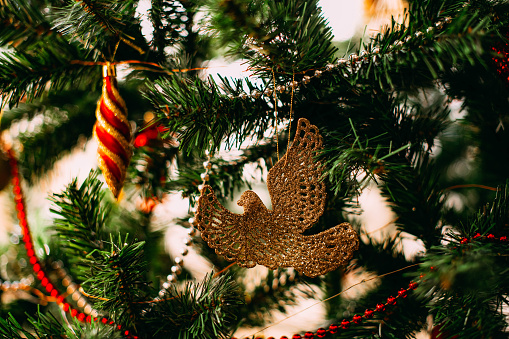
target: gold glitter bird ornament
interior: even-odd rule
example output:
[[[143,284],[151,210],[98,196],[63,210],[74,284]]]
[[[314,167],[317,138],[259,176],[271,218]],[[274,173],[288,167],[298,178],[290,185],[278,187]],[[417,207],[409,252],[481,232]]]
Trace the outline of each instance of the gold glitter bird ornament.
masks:
[[[336,269],[350,260],[359,243],[358,236],[349,223],[342,223],[332,228],[314,235],[301,234],[316,222],[323,213],[326,198],[325,185],[320,180],[322,172],[322,164],[314,158],[314,152],[322,148],[322,138],[317,127],[310,124],[308,120],[301,118],[298,122],[297,131],[292,144],[284,155],[268,173],[267,183],[272,205],[272,210],[267,209],[257,194],[249,190],[243,193],[237,203],[245,209],[243,214],[232,213],[221,205],[210,186],[206,185],[202,188],[197,208],[196,221],[202,237],[209,246],[229,261],[235,261],[239,266],[251,268],[258,264],[266,266],[270,269],[281,267],[293,267],[299,272],[311,277],[319,276]]]

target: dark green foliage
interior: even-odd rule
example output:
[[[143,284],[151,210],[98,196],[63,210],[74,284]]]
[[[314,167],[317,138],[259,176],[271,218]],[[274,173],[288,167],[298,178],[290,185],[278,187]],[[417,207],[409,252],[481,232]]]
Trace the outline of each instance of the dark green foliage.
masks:
[[[188,154],[194,149],[202,151],[208,148],[211,141],[213,150],[219,148],[221,141],[225,139],[229,148],[240,145],[248,136],[254,134],[259,138],[263,137],[263,134],[272,123],[273,111],[264,99],[246,99],[236,98],[231,100],[220,92],[223,88],[228,94],[237,95],[241,92],[244,84],[243,80],[229,80],[223,78],[221,84],[216,84],[210,77],[207,82],[199,79],[189,80],[177,75],[158,80],[153,84],[149,84],[146,95],[157,110],[164,125],[180,134],[180,148]],[[245,84],[252,90],[258,89],[246,79]],[[260,116],[260,112],[268,113]]]
[[[213,23],[222,31],[226,33],[226,40],[234,40],[234,51],[247,59],[257,74],[267,77],[272,75],[271,70],[286,78],[293,73],[297,73],[314,68],[322,67],[333,58],[336,49],[331,42],[332,32],[330,28],[326,26],[326,21],[321,14],[321,9],[317,6],[318,0],[309,1],[293,0],[285,2],[275,1],[254,1],[232,0],[230,1],[212,1],[210,6],[216,10]]]
[[[162,302],[153,303],[145,317],[148,324],[161,329],[151,335],[145,332],[146,338],[204,338],[225,338],[232,334],[232,330],[240,319],[236,311],[243,302],[243,296],[239,293],[238,288],[231,275],[224,275],[216,278],[209,274],[199,283],[188,282],[181,290],[174,285],[167,290]]]
[[[134,242],[127,244],[127,239],[119,239],[115,242],[112,238],[111,243],[107,245],[105,250],[96,250],[90,254],[90,258],[84,257],[83,262],[89,265],[88,278],[83,283],[84,288],[92,295],[101,298],[96,301],[95,306],[109,313],[116,323],[136,331],[141,331],[141,327],[137,329],[140,325],[141,311],[147,307],[143,302],[148,300],[149,284],[143,278],[143,273],[146,269],[147,264],[144,260],[143,252],[144,242]]]
[[[56,218],[54,222],[59,235],[62,247],[68,252],[68,260],[74,265],[81,268],[74,273],[82,280],[85,278],[83,270],[88,269],[88,265],[83,262],[83,258],[94,254],[96,250],[102,250],[106,247],[103,241],[105,234],[103,233],[109,210],[108,206],[103,203],[103,197],[102,184],[97,178],[97,173],[92,172],[86,180],[78,187],[77,179],[67,186],[66,190],[60,194],[54,194],[52,200],[55,206],[51,211],[62,218]]]

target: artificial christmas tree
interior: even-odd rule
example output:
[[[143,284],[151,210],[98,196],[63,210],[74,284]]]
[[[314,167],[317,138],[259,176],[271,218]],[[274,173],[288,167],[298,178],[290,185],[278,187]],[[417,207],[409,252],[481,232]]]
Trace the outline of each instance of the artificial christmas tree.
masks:
[[[260,1],[230,0],[163,1],[75,0],[2,0],[0,10],[0,90],[4,112],[1,123],[5,176],[11,176],[11,210],[17,221],[4,248],[0,268],[3,307],[0,322],[1,338],[46,337],[93,338],[184,338],[275,337],[275,324],[303,314],[299,328],[285,328],[286,338],[413,338],[420,331],[437,338],[507,338],[507,259],[509,252],[508,133],[509,96],[505,67],[509,5],[508,1],[470,0],[407,0],[405,17],[346,50],[332,41],[332,33],[316,0]],[[37,210],[35,191],[67,156],[98,146],[92,137],[94,124],[103,163],[82,163],[66,186],[50,194],[51,207]],[[392,214],[393,233],[379,237],[359,218],[376,206],[360,205],[366,192],[379,190]],[[238,79],[206,77],[201,72],[218,53],[244,60],[252,75]],[[247,192],[242,199],[259,209],[245,222],[223,207],[256,182],[255,176],[267,181],[271,197],[266,201],[263,192]],[[322,318],[313,322],[311,305],[293,311],[290,306],[304,304],[308,297],[321,306]],[[117,80],[108,72],[103,93],[101,67],[117,66]],[[120,132],[108,131],[94,116],[97,107],[99,121],[105,115]],[[410,255],[404,244],[410,237],[422,250]],[[119,110],[103,108],[101,102],[114,98]],[[78,180],[84,169],[99,166],[103,169]],[[311,127],[324,138],[313,139],[301,124]],[[119,158],[115,169],[104,161],[107,148],[108,159]],[[321,238],[341,226],[346,230],[333,237]],[[298,228],[298,237],[280,239]],[[42,217],[51,209],[51,219]]]

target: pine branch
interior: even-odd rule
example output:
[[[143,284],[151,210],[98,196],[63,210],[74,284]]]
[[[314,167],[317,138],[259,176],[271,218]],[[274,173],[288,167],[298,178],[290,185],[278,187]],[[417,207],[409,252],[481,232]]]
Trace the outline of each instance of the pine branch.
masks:
[[[74,179],[61,194],[54,194],[51,199],[55,207],[51,209],[52,212],[61,217],[61,219],[55,219],[54,223],[59,236],[63,248],[67,250],[69,254],[69,260],[74,266],[78,268],[74,274],[82,281],[88,269],[88,261],[83,261],[83,257],[93,254],[95,250],[103,250],[105,246],[103,242],[105,235],[103,234],[106,220],[108,217],[109,208],[102,202],[104,194],[101,190],[103,185],[97,178],[98,173],[91,172],[82,185],[78,187],[77,179]]]
[[[218,149],[222,140],[226,140],[228,148],[239,145],[251,134],[255,134],[258,138],[262,138],[264,133],[270,125],[274,113],[267,102],[263,99],[243,99],[239,98],[231,99],[221,93],[221,88],[233,95],[240,95],[244,81],[252,89],[257,88],[247,80],[229,81],[223,78],[220,85],[216,84],[211,78],[206,82],[196,79],[192,81],[184,79],[179,76],[170,76],[164,79],[160,79],[149,85],[145,94],[157,111],[158,116],[169,130],[179,134],[180,149],[189,155],[194,150],[202,152],[209,147],[209,140],[213,143],[212,149]],[[260,116],[260,112],[267,112],[267,115]]]
[[[89,255],[84,261],[88,266],[87,278],[82,285],[87,293],[97,297],[95,306],[109,313],[115,322],[130,330],[143,332],[143,327],[139,327],[143,318],[142,310],[146,309],[148,304],[143,303],[149,300],[149,283],[143,279],[147,264],[144,260],[144,242],[136,242],[126,243],[127,239],[123,240],[119,238],[117,243],[110,242],[110,249],[96,250]]]
[[[331,30],[327,25],[315,0],[309,1],[293,0],[283,2],[279,1],[255,2],[240,0],[232,0],[228,1],[213,1],[209,6],[217,11],[214,17],[213,26],[221,32],[227,31],[226,41],[233,40],[235,44],[232,50],[242,57],[248,59],[251,66],[257,74],[267,78],[272,76],[271,69],[286,76],[286,80],[291,79],[292,74],[324,66],[333,59],[336,49],[331,42],[332,36]]]
[[[43,15],[43,6],[37,6],[35,1],[3,0],[0,9],[0,16],[3,20],[0,23],[0,45],[13,47],[19,50],[35,50],[42,47],[44,43],[51,41],[51,44],[61,44],[65,42],[64,39],[61,39],[58,32],[52,29],[51,24]]]
[[[69,45],[66,49],[55,50],[49,49],[40,49],[36,55],[32,55],[24,52],[8,53],[3,53],[0,62],[0,93],[3,97],[1,102],[4,107],[7,103],[12,107],[16,106],[20,101],[30,101],[37,97],[41,96],[46,89],[47,84],[50,83],[49,91],[58,91],[68,89],[74,89],[87,84],[89,88],[95,83],[99,83],[99,69],[94,67],[89,67],[71,64],[71,60],[84,60],[85,56],[73,45]]]
[[[157,338],[203,339],[226,338],[230,336],[240,320],[238,315],[239,309],[244,301],[244,296],[238,293],[238,288],[230,275],[224,275],[213,279],[213,275],[209,275],[200,283],[188,282],[181,290],[174,284],[167,291],[165,298],[166,302],[155,303],[146,316],[147,322],[154,328],[158,328]]]

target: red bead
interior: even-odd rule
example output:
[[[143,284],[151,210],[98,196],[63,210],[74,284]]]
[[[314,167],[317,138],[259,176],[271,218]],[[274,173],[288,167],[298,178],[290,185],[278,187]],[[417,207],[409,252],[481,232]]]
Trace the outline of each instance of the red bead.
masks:
[[[480,233],[476,233],[473,238],[474,239],[478,238],[482,236]]]
[[[333,334],[337,333],[339,328],[338,327],[336,324],[331,324],[329,327],[329,331],[332,335]]]
[[[33,250],[34,249],[28,249],[27,252],[28,257],[30,258],[35,256],[35,254]]]
[[[373,317],[373,315],[374,311],[369,309],[366,309],[364,313],[364,316],[368,319]]]
[[[25,212],[23,211],[19,211],[17,214],[18,219],[20,220],[24,220],[26,216]]]
[[[302,339],[302,336],[299,334],[294,334],[292,337],[292,339]]]
[[[304,338],[305,339],[312,339],[314,338],[314,334],[313,332],[309,332],[309,331],[305,333]]]
[[[86,315],[83,313],[79,313],[78,317],[77,317],[79,321],[83,322],[85,319]]]
[[[279,339],[288,339],[288,337],[284,336],[283,336]]]
[[[76,317],[78,313],[79,312],[75,309],[72,309],[70,313],[72,317]]]
[[[101,318],[101,322],[104,324],[106,324],[108,321],[108,319],[106,318]]]
[[[500,236],[500,241],[502,242],[506,242],[507,241],[507,237],[506,236],[502,236],[501,238]]]
[[[432,266],[430,268],[431,271],[435,270],[435,268],[436,267]]]
[[[385,311],[385,304],[382,304],[380,303],[376,305],[375,310],[377,312],[381,312]]]
[[[349,321],[345,319],[341,322],[341,326],[343,330],[344,328],[345,330],[349,328],[350,326],[350,321]]]
[[[46,287],[46,291],[49,293],[51,293],[54,289],[53,285],[50,283],[48,283]]]
[[[402,288],[402,290],[401,288],[398,292],[398,296],[402,298],[406,298],[407,296],[407,290]]]
[[[90,315],[86,317],[86,321],[87,323],[91,323],[92,319],[92,318]]]
[[[24,204],[22,202],[18,202],[16,205],[16,207],[15,207],[17,211],[22,211],[24,208]]]
[[[358,315],[354,315],[352,320],[354,320],[352,321],[356,324],[360,324],[362,321],[362,316]]]
[[[64,299],[65,298],[61,295],[57,297],[57,304],[59,304],[63,303]]]
[[[116,326],[117,330],[121,330],[122,326],[119,324]]]
[[[142,147],[147,145],[148,141],[148,139],[146,135],[144,134],[138,134],[140,135],[136,136],[134,143],[134,146],[137,148]]]
[[[44,288],[45,287],[49,284],[49,280],[45,277],[43,279],[42,277],[41,284]]]
[[[317,331],[317,336],[320,338],[324,338],[326,336],[327,332],[325,329],[321,328],[320,327]]]
[[[463,238],[460,242],[462,245],[463,243],[463,245],[468,243],[468,239],[467,238]]]
[[[54,289],[50,292],[50,295],[55,298],[57,297],[59,293],[58,290]]]
[[[387,304],[391,305],[395,305],[397,301],[395,300],[397,299],[392,296],[391,296],[387,298]]]
[[[495,236],[492,234],[488,234],[487,237],[487,239],[491,240],[495,239]]]
[[[32,261],[31,259],[33,258],[34,258],[35,259],[33,265],[33,271],[36,273],[40,272],[41,268],[39,263],[36,263],[37,259],[34,257],[31,258],[30,257],[30,262],[32,265]]]
[[[414,290],[417,288],[418,284],[415,282],[410,282],[409,285],[409,289]]]
[[[40,280],[42,280],[45,276],[43,271],[39,271],[37,274],[37,278]]]
[[[68,303],[66,303],[63,305],[63,309],[66,313],[67,312],[69,311],[69,307],[70,307]]]
[[[109,324],[110,325],[114,325],[114,321],[109,321],[108,325]]]
[[[129,336],[130,333],[127,329],[124,333],[125,336]]]

